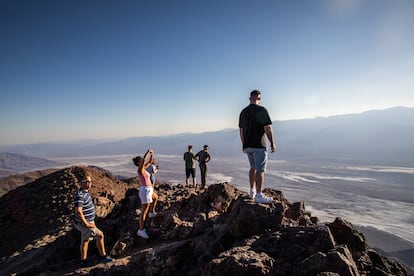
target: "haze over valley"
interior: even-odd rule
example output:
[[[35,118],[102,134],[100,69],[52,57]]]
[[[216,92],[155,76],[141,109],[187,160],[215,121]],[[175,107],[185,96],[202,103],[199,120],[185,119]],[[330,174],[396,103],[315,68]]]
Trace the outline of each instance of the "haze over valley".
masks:
[[[404,107],[396,107],[391,109],[368,111],[363,113],[342,115],[310,119],[279,121],[274,121],[273,126],[277,147],[277,157],[281,159],[290,159],[295,158],[308,160],[323,159],[333,159],[377,162],[387,165],[395,164],[402,165],[414,165],[414,108]],[[133,137],[111,141],[99,140],[88,140],[67,142],[8,145],[0,146],[0,152],[9,152],[46,158],[55,157],[68,157],[125,154],[139,154],[145,152],[149,148],[153,148],[156,153],[177,155],[186,150],[188,144],[193,144],[194,151],[202,148],[203,144],[208,144],[213,155],[223,157],[242,157],[239,133],[237,128],[224,129],[226,130],[198,133],[181,133],[173,135]]]

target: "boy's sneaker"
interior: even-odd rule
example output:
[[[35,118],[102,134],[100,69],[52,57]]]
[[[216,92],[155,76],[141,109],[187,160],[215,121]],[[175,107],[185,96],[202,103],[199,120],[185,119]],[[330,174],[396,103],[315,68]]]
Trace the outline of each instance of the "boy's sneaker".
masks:
[[[262,195],[257,195],[255,201],[256,203],[260,203],[269,204],[271,203],[273,199],[270,197],[269,197]]]
[[[137,236],[142,238],[147,239],[149,238],[148,234],[147,234],[145,229],[141,230],[138,230],[137,232]]]
[[[89,266],[89,264],[88,260],[81,260],[80,265],[81,268],[85,268]]]
[[[249,198],[250,197],[252,199],[254,199],[256,196],[256,191],[254,190],[250,190]]]
[[[153,211],[155,212],[149,212],[148,216],[149,218],[153,218],[157,216],[157,212]]]
[[[106,255],[105,256],[101,258],[101,262],[104,263],[108,263],[114,260],[110,257]]]

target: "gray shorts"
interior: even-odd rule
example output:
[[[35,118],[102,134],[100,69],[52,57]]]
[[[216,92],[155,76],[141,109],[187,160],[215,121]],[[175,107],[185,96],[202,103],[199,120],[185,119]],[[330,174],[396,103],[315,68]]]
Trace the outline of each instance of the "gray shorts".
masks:
[[[249,163],[251,168],[253,168],[257,171],[266,171],[267,159],[268,155],[266,149],[264,148],[245,148],[245,150],[244,150],[248,157]]]
[[[84,241],[88,240],[92,240],[96,237],[100,237],[103,236],[103,232],[98,228],[97,227],[93,228],[89,228],[82,224],[74,223],[75,228],[81,232],[81,240]]]

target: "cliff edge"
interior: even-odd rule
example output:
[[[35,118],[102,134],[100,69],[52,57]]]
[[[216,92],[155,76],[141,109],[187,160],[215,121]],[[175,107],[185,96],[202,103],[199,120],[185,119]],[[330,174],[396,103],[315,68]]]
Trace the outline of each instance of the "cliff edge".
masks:
[[[407,275],[407,269],[397,261],[380,255],[368,245],[364,236],[354,228],[352,224],[340,218],[323,225],[306,210],[303,202],[290,203],[279,190],[265,189],[265,193],[274,198],[274,202],[267,205],[253,203],[246,193],[227,183],[214,184],[205,189],[157,183],[155,189],[159,196],[156,218],[148,218],[146,227],[150,236],[150,240],[142,240],[136,236],[140,206],[137,179],[131,179],[125,182],[115,179],[109,172],[93,167],[70,167],[52,173],[9,192],[0,198],[0,229],[2,236],[0,243],[0,275],[209,275]],[[89,267],[79,268],[79,250],[80,234],[71,224],[73,209],[73,196],[82,177],[86,172],[92,175],[94,182],[91,191],[97,207],[98,225],[105,233],[107,251],[114,257],[114,261],[106,264],[99,263],[95,246],[91,243],[88,253],[92,261]]]

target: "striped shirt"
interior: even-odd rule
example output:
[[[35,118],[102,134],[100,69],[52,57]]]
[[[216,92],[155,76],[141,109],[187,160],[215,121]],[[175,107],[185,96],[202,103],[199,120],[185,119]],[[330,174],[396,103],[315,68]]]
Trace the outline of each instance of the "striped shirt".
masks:
[[[79,207],[82,207],[82,211],[85,218],[88,222],[94,221],[95,217],[95,207],[93,203],[92,198],[89,193],[83,190],[78,190],[75,195],[74,198],[74,204],[75,208],[74,213],[75,211],[74,219],[75,223],[83,223],[77,213],[76,209]]]

